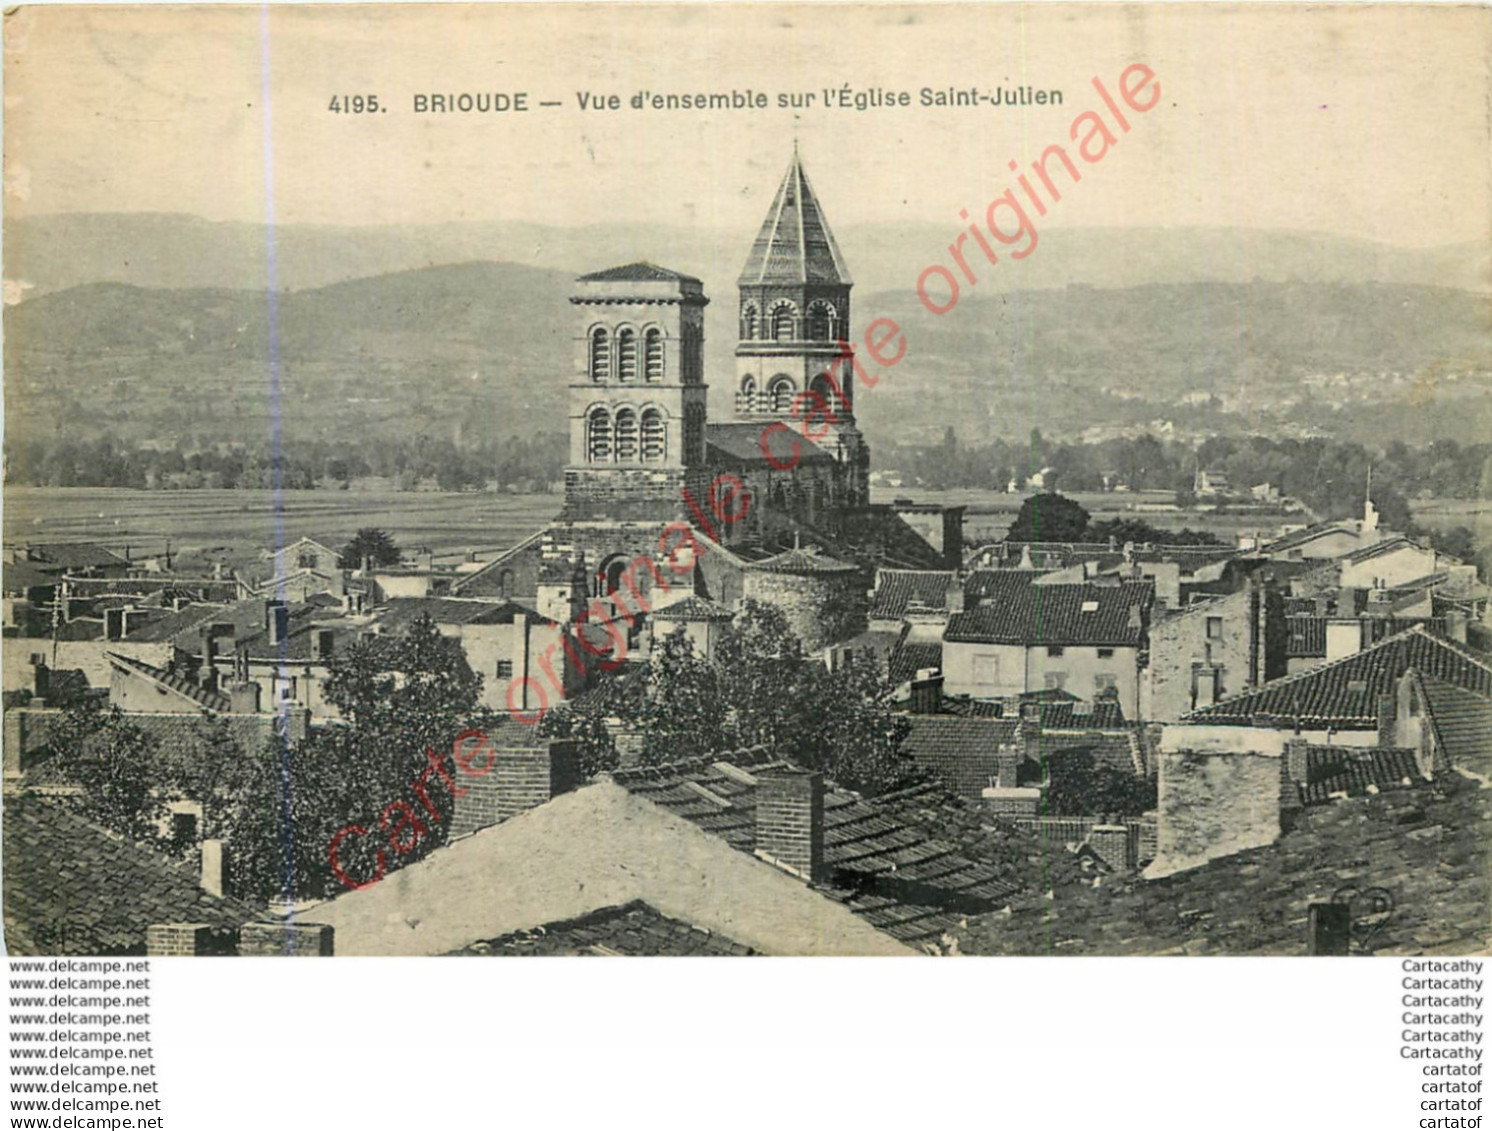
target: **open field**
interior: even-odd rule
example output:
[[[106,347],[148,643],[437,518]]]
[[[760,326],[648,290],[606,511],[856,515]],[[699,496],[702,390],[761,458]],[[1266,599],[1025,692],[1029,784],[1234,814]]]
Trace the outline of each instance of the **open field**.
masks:
[[[162,552],[169,538],[173,552],[200,552],[234,562],[277,543],[275,496],[270,490],[199,490],[171,492],[118,489],[9,487],[4,497],[4,538],[7,545],[33,541],[95,540],[121,553],[127,548],[135,557]],[[283,538],[289,542],[308,535],[336,547],[346,542],[359,527],[374,526],[389,530],[404,549],[427,545],[439,556],[453,557],[472,548],[484,559],[518,542],[552,518],[561,505],[559,496],[486,493],[374,492],[303,490],[282,492]]]
[[[36,541],[92,540],[139,557],[162,552],[169,538],[173,552],[202,554],[231,562],[246,561],[277,542],[274,496],[270,490],[200,490],[169,492],[121,489],[9,487],[4,496],[4,538],[7,545]],[[308,535],[338,547],[363,525],[388,529],[403,548],[428,547],[446,561],[472,550],[485,560],[532,533],[555,515],[562,501],[558,495],[373,491],[283,491],[283,536],[287,542]],[[1170,502],[1169,492],[1124,494],[1077,493],[1072,496],[1096,518],[1134,517],[1160,528],[1206,528],[1231,544],[1241,532],[1272,534],[1280,524],[1307,522],[1305,515],[1218,515],[1202,512],[1159,512],[1137,509],[1138,505]],[[1001,538],[1021,506],[1022,496],[982,491],[919,492],[886,488],[872,493],[877,503],[908,496],[922,502],[967,506],[965,540],[972,545]],[[1412,505],[1416,519],[1427,526],[1465,526],[1485,532],[1492,524],[1492,501],[1418,500]]]

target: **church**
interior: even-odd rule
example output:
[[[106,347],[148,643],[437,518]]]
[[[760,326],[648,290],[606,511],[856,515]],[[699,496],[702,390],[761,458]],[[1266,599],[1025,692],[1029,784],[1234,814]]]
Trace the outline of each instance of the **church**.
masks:
[[[710,301],[700,279],[644,261],[608,268],[577,277],[572,295],[573,348],[568,377],[569,452],[563,504],[555,521],[453,586],[452,596],[517,601],[562,624],[591,619],[628,632],[627,651],[635,656],[647,612],[661,620],[725,618],[746,598],[781,607],[809,650],[818,654],[865,631],[868,594],[878,567],[946,569],[961,565],[962,509],[869,502],[870,450],[855,420],[853,381],[835,379],[852,332],[851,277],[796,150],[737,279],[735,372],[706,379],[703,312]],[[710,385],[726,393],[725,419],[711,419]]]

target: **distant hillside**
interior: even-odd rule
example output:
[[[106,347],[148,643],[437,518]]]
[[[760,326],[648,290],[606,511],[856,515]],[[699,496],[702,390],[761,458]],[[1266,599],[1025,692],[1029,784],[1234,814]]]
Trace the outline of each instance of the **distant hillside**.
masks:
[[[1461,291],[1401,285],[1257,282],[970,292],[954,311],[934,317],[906,290],[856,295],[858,324],[887,315],[906,327],[908,358],[858,403],[871,438],[939,437],[949,423],[967,435],[1025,436],[1032,426],[1054,436],[1079,436],[1086,428],[1170,421],[1179,433],[1259,429],[1276,435],[1310,427],[1365,440],[1484,439],[1489,430],[1487,374],[1492,372],[1492,298]],[[421,432],[467,440],[562,429],[571,353],[570,272],[485,261],[394,273],[279,295],[278,375],[284,437],[383,437]],[[7,415],[10,434],[46,434],[63,427],[132,440],[268,438],[272,429],[267,297],[261,292],[204,288],[162,289],[95,283],[25,300],[5,310]],[[720,293],[707,313],[708,365],[716,417],[727,415],[734,375],[735,302]]]
[[[1311,233],[1219,229],[1043,229],[1037,252],[1021,263],[1006,259],[980,286],[985,292],[1053,288],[1078,283],[1111,289],[1157,283],[1287,281],[1435,285],[1470,290],[1492,290],[1492,258],[1482,245],[1408,250],[1363,240]],[[286,224],[275,228],[276,282],[281,289],[304,290],[341,281],[471,261],[494,261],[578,273],[642,258],[699,275],[717,301],[728,299],[756,229],[725,230],[622,223],[567,229],[520,223],[472,222],[368,227]],[[12,218],[6,221],[4,277],[27,294],[39,295],[90,283],[119,282],[154,288],[264,289],[268,240],[263,224],[217,223],[177,214],[84,214]],[[946,247],[958,232],[952,223],[836,225],[835,231],[861,295],[912,287],[924,265],[947,260]]]

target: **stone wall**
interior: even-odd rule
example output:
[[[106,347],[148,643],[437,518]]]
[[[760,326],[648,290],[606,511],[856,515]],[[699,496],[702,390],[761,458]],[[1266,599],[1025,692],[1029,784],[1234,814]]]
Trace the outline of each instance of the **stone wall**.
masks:
[[[1214,685],[1213,701],[1248,689],[1254,643],[1251,592],[1245,591],[1152,621],[1149,636],[1148,698],[1145,717],[1159,722],[1175,722],[1191,710],[1209,703],[1198,699],[1195,693],[1208,677],[1204,673],[1210,668]],[[1209,622],[1215,635],[1209,636]]]
[[[749,570],[744,573],[744,596],[770,604],[780,609],[808,652],[812,653],[866,632],[868,611],[866,578],[858,571],[803,575]]]
[[[1285,754],[1287,735],[1269,729],[1192,726],[1171,726],[1163,733],[1159,754],[1159,785],[1157,857],[1145,874],[1152,878],[1194,868],[1214,858],[1273,843],[1282,832],[1282,794],[1288,779]]]

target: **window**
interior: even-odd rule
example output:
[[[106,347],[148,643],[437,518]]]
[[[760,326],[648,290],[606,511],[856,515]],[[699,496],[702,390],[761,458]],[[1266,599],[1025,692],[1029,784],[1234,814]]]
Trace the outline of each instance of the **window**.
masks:
[[[995,654],[976,654],[972,660],[973,681],[975,685],[981,688],[993,688],[999,686],[999,656]]]
[[[310,569],[316,569],[319,561],[318,555],[313,551],[302,551],[298,554],[297,561],[297,568]]]
[[[1095,690],[1102,691],[1109,690],[1113,690],[1117,688],[1117,676],[1112,673],[1096,673],[1094,679]]]
[[[635,332],[629,328],[624,328],[617,333],[618,372],[619,381],[627,382],[635,381],[637,374],[637,346]]]
[[[1067,673],[1063,672],[1047,672],[1045,675],[1045,687],[1050,690],[1059,690],[1064,688],[1067,680]]]
[[[752,340],[757,337],[759,316],[755,303],[747,303],[743,308],[741,318],[741,340]]]
[[[196,843],[198,822],[196,814],[183,812],[171,814],[169,835],[172,845],[180,850]]]
[[[1209,640],[1220,640],[1223,636],[1223,621],[1221,617],[1213,616],[1206,617],[1206,638]]]
[[[757,384],[754,376],[748,374],[742,378],[737,400],[737,412],[752,412],[757,410]]]
[[[795,311],[791,305],[785,303],[775,308],[772,313],[772,338],[777,341],[792,341],[794,336]]]
[[[1047,646],[1047,656],[1053,658],[1062,657],[1065,653],[1065,648],[1062,646]]]
[[[592,331],[590,346],[590,378],[595,381],[605,381],[610,375],[610,340],[606,328],[599,327]]]
[[[794,403],[795,391],[792,378],[785,374],[780,374],[773,378],[769,391],[772,411],[779,414],[786,414],[791,412]]]
[[[639,442],[638,420],[635,412],[630,409],[622,409],[617,412],[615,420],[615,456],[618,461],[634,461],[638,458]]]
[[[657,409],[649,408],[643,412],[641,419],[641,446],[643,463],[663,463],[666,458],[666,431],[662,415]]]
[[[514,670],[512,661],[499,660],[496,664],[496,677],[500,679],[512,679]]]
[[[646,331],[644,341],[644,365],[646,382],[654,383],[662,381],[664,374],[664,360],[662,332],[655,327]]]
[[[805,338],[812,340],[831,340],[834,334],[835,313],[833,307],[822,301],[816,301],[809,306]]]
[[[1113,657],[1115,653],[1114,648],[1097,648],[1097,655],[1099,659],[1108,659]]]
[[[609,462],[611,458],[611,420],[606,410],[598,408],[591,413],[587,425],[587,458],[589,462]]]
[[[512,569],[505,569],[501,571],[499,578],[499,589],[502,596],[510,596],[514,591],[514,575]]]

